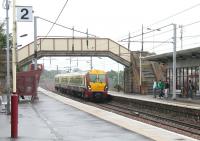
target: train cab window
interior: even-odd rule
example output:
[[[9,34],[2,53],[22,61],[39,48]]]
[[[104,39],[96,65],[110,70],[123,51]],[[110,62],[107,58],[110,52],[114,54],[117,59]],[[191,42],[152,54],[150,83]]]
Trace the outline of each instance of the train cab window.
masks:
[[[91,74],[89,76],[91,82],[97,82],[97,75]]]
[[[99,82],[105,82],[105,74],[100,74],[98,75],[99,79]]]

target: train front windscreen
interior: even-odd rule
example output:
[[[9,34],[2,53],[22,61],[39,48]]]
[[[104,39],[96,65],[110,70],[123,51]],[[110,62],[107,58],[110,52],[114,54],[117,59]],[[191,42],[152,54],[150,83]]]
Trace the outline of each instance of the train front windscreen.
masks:
[[[94,74],[90,74],[89,77],[91,82],[106,82],[106,75],[104,74],[97,74],[99,75]]]

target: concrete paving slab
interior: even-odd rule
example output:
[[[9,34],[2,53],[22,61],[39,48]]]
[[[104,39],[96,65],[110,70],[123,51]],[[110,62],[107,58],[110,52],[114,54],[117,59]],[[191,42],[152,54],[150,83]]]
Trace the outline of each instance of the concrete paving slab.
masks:
[[[137,135],[143,135],[154,140],[159,141],[175,141],[179,140],[186,141],[197,141],[199,140],[195,139],[176,133],[160,128],[144,123],[134,120],[128,118],[114,113],[97,108],[92,106],[77,102],[72,100],[56,94],[52,92],[39,88],[40,91],[46,95],[64,103],[68,105],[70,105],[76,108],[86,112],[99,118],[112,123],[119,126],[129,130],[135,133],[135,132],[139,134]]]
[[[123,141],[121,140],[130,141],[136,140],[145,141],[150,141],[152,140],[146,137],[130,131],[101,119],[98,118],[90,114],[68,105],[60,102],[45,95],[39,93],[39,101],[33,104],[28,101],[23,102],[19,104],[19,122],[18,126],[19,131],[17,139],[10,139],[10,116],[4,114],[0,114],[0,141]]]

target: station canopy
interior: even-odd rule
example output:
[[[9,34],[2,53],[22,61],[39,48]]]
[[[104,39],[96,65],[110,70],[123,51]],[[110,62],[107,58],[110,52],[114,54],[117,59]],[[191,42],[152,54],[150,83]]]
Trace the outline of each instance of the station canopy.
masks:
[[[186,60],[190,58],[191,60],[191,58],[194,59],[199,59],[200,57],[200,47],[198,47],[196,48],[188,49],[184,50],[176,51],[176,58],[177,62],[179,60]],[[156,55],[147,56],[142,59],[144,60],[153,61],[163,63],[172,62],[173,60],[173,52],[168,52],[170,53],[167,53]]]

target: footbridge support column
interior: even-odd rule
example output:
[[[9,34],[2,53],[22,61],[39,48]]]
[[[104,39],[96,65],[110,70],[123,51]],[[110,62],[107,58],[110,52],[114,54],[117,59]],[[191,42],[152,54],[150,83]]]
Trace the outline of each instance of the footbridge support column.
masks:
[[[125,67],[124,72],[124,92],[127,93],[132,93],[133,91],[133,74],[132,67]]]
[[[133,52],[135,51],[131,52],[131,56],[130,56],[131,61],[130,66],[125,68],[124,71],[124,91],[127,93],[140,93],[140,76],[139,59],[138,52]]]
[[[131,57],[130,55],[131,62],[129,66],[130,67],[125,67],[124,72],[124,91],[127,93],[140,93],[139,77],[139,59],[136,54],[135,52],[131,52]]]

